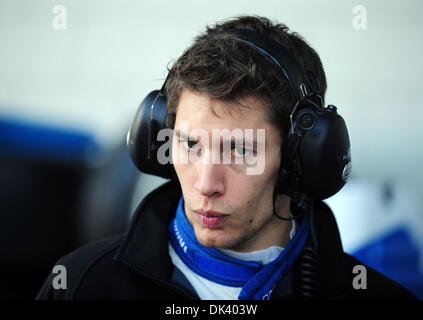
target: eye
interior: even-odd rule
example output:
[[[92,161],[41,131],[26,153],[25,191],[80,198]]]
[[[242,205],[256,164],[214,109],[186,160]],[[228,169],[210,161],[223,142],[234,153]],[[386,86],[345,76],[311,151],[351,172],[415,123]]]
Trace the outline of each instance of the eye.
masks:
[[[199,146],[197,142],[198,141],[190,140],[180,140],[185,148],[190,149],[190,150],[197,149]]]
[[[236,157],[245,157],[250,156],[253,152],[252,150],[244,148],[233,148],[232,150],[232,154]]]

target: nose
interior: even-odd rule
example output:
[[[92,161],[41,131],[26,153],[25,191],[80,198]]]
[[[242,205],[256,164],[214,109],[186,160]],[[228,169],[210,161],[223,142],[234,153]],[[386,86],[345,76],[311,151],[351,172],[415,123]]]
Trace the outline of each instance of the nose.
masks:
[[[198,191],[204,196],[209,197],[216,197],[221,195],[225,193],[224,174],[224,169],[221,164],[201,163],[199,166],[198,170],[200,170],[199,175],[194,187]]]

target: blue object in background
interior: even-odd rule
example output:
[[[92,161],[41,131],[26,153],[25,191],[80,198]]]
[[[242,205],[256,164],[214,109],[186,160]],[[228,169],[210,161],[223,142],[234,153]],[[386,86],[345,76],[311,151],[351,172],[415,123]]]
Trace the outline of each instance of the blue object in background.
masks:
[[[0,252],[2,259],[0,266],[0,299],[33,299],[41,287],[55,262],[62,256],[84,245],[125,231],[129,220],[129,212],[137,171],[130,159],[124,143],[124,134],[118,148],[111,150],[103,150],[90,133],[68,128],[62,128],[55,124],[46,125],[10,118],[0,117]]]
[[[79,217],[84,217],[88,213],[79,210],[80,194],[91,170],[92,164],[103,152],[92,137],[87,133],[61,128],[53,124],[47,125],[3,117],[0,121],[0,210],[1,215],[0,230],[0,255],[2,259],[0,266],[0,299],[33,299],[40,288],[55,261],[60,257],[76,248],[80,244],[76,233],[84,225],[78,222]]]
[[[96,157],[101,155],[102,151],[91,135],[76,130],[72,130],[26,122],[18,120],[0,118],[0,151],[2,157],[25,158],[64,161],[88,161]]]
[[[403,285],[421,299],[423,299],[423,273],[419,270],[420,250],[419,246],[414,241],[405,227],[401,227],[380,238],[374,240],[364,247],[352,253],[357,258],[367,265],[379,271],[388,277]]]
[[[365,264],[377,270],[389,278],[397,282],[416,295],[419,299],[423,299],[423,221],[422,217],[423,209],[423,203],[411,186],[403,182],[387,178],[383,179],[352,178],[339,193],[325,201],[334,212],[339,228],[344,250],[357,258]]]

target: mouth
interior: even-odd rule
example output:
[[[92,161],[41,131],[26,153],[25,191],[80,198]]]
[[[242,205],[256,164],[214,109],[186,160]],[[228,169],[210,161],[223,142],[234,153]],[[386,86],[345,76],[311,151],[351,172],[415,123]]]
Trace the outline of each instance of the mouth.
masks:
[[[218,228],[222,226],[225,221],[229,216],[230,215],[210,210],[204,211],[206,210],[199,209],[201,210],[195,210],[193,211],[197,214],[198,218],[202,225],[208,228]]]

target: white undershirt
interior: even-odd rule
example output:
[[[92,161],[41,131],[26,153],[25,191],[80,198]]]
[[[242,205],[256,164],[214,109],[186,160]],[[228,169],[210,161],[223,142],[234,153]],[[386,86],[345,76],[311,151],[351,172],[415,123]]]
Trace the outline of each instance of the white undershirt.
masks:
[[[169,242],[169,254],[174,265],[183,273],[202,300],[237,300],[242,288],[243,287],[232,287],[223,285],[209,280],[192,271],[179,257]],[[271,246],[271,247],[261,250],[249,252],[238,252],[226,249],[217,249],[227,255],[241,260],[250,261],[254,261],[266,264],[272,261],[278,257],[285,248],[278,246]],[[292,225],[290,233],[290,239],[292,239],[296,231],[296,225],[295,220],[292,220]]]

